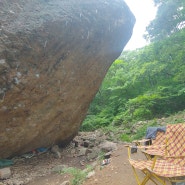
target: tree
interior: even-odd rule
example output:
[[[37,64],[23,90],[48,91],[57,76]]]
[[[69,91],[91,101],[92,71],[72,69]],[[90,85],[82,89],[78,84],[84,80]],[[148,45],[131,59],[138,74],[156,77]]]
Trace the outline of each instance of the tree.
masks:
[[[159,42],[155,42],[143,48],[138,49],[134,51],[123,52],[121,57],[113,63],[106,76],[99,91],[94,100],[91,104],[88,115],[83,124],[83,129],[88,130],[95,129],[113,124],[114,125],[126,124],[134,120],[145,120],[168,115],[185,109],[185,62],[184,64],[185,58],[185,29],[183,29],[173,34],[168,39],[164,39]]]
[[[177,1],[171,0],[154,0],[155,5],[158,6],[158,9],[156,17],[149,25],[146,29],[147,34],[144,35],[145,39],[152,41],[157,41],[163,39],[180,30],[185,27],[185,0],[175,0]]]

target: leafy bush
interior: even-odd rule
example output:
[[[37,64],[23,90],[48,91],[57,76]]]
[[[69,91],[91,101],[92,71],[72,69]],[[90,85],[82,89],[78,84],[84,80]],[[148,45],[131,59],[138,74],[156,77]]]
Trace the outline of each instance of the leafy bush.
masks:
[[[109,125],[111,122],[112,121],[111,118],[102,117],[93,115],[88,115],[84,121],[80,129],[82,131],[93,131],[99,128],[105,127]]]
[[[121,133],[120,138],[122,141],[131,142],[132,140],[130,136],[131,135],[126,134],[122,134]]]
[[[135,111],[133,113],[133,117],[138,120],[145,120],[153,118],[152,117],[152,112],[148,109],[144,107],[142,107],[135,109]]]

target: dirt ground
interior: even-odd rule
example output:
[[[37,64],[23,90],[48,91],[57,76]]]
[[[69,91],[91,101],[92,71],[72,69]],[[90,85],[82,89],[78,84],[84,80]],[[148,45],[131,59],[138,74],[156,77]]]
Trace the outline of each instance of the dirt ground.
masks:
[[[112,155],[110,164],[106,165],[103,169],[97,168],[96,167],[96,172],[94,176],[86,181],[83,185],[108,185],[106,184],[113,185],[137,185],[136,180],[134,176],[133,171],[130,164],[129,165],[128,158],[127,150],[124,146],[124,144],[120,144],[118,147],[118,148]],[[140,159],[144,158],[143,154],[139,153],[135,154],[133,154],[135,158],[136,156]],[[143,174],[139,172],[138,171],[141,180],[143,178]],[[149,185],[153,185],[154,183],[150,181],[146,184]],[[170,185],[168,182],[167,185]]]
[[[53,156],[50,152],[34,157],[30,159],[18,159],[17,163],[11,167],[12,175],[10,179],[0,181],[0,185],[25,185],[23,184],[30,185],[63,185],[62,183],[65,181],[70,181],[69,175],[52,172],[52,169],[58,165],[65,165],[74,167],[84,169],[86,165],[96,164],[94,171],[96,171],[94,175],[84,181],[83,185],[108,185],[106,184],[113,185],[137,185],[132,169],[128,161],[127,149],[125,148],[123,143],[118,145],[117,150],[113,151],[111,155],[110,162],[109,164],[102,166],[101,164],[102,160],[94,161],[89,161],[91,162],[85,160],[84,156],[78,157],[71,156],[70,148],[63,150],[62,154],[62,158],[58,159]],[[136,156],[143,158],[143,154],[137,153]],[[154,183],[149,181],[146,185],[153,185]],[[139,173],[141,178],[144,176],[140,173]]]

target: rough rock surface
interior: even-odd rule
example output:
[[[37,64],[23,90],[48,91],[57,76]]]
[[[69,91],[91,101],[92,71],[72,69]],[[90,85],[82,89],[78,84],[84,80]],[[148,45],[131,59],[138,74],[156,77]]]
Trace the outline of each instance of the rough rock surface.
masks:
[[[56,144],[64,144],[71,140],[76,134],[86,114],[89,105],[97,91],[108,69],[112,63],[119,55],[131,36],[135,19],[123,0],[30,0],[1,0],[0,3],[0,158],[4,158],[23,153],[39,147],[46,147]]]

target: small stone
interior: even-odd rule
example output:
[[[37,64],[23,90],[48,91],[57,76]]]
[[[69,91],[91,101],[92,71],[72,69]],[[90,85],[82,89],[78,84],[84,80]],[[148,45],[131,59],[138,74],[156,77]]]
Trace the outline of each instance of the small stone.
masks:
[[[55,155],[55,157],[60,159],[61,157],[61,153],[60,152],[56,152]]]
[[[11,171],[9,167],[5,168],[0,169],[0,179],[5,179],[10,178],[11,174]]]
[[[70,182],[69,181],[65,181],[60,185],[70,185]]]
[[[75,145],[75,147],[78,147],[79,145],[79,141],[75,140],[73,140],[73,141]]]
[[[70,151],[72,155],[76,153],[76,149],[71,149],[71,151]]]
[[[105,159],[109,159],[111,156],[111,152],[109,152],[105,154],[104,157]]]
[[[94,170],[90,172],[89,172],[87,176],[87,178],[89,178],[95,175],[95,171]]]
[[[89,153],[87,156],[87,159],[90,160],[94,159],[98,157],[98,153],[94,152],[91,152],[93,153]]]
[[[55,145],[51,148],[51,152],[54,153],[56,158],[61,158],[61,155],[60,150],[58,146],[59,145]]]
[[[85,165],[83,161],[80,161],[81,166],[84,166]]]
[[[90,143],[90,142],[86,140],[85,142],[84,140],[84,147],[88,148]]]
[[[88,149],[83,147],[79,149],[78,157],[79,156],[85,156],[87,151],[87,150]]]
[[[55,153],[59,151],[60,150],[58,146],[59,145],[54,145],[53,147],[52,145],[51,152]]]
[[[60,172],[64,170],[64,169],[68,167],[67,165],[58,165],[54,167],[54,169],[53,167],[51,171],[54,172]]]
[[[0,59],[0,64],[5,64],[6,62],[6,60],[4,59]]]
[[[106,141],[102,143],[99,145],[99,147],[102,151],[107,152],[113,151],[117,149],[117,144],[109,141]]]

